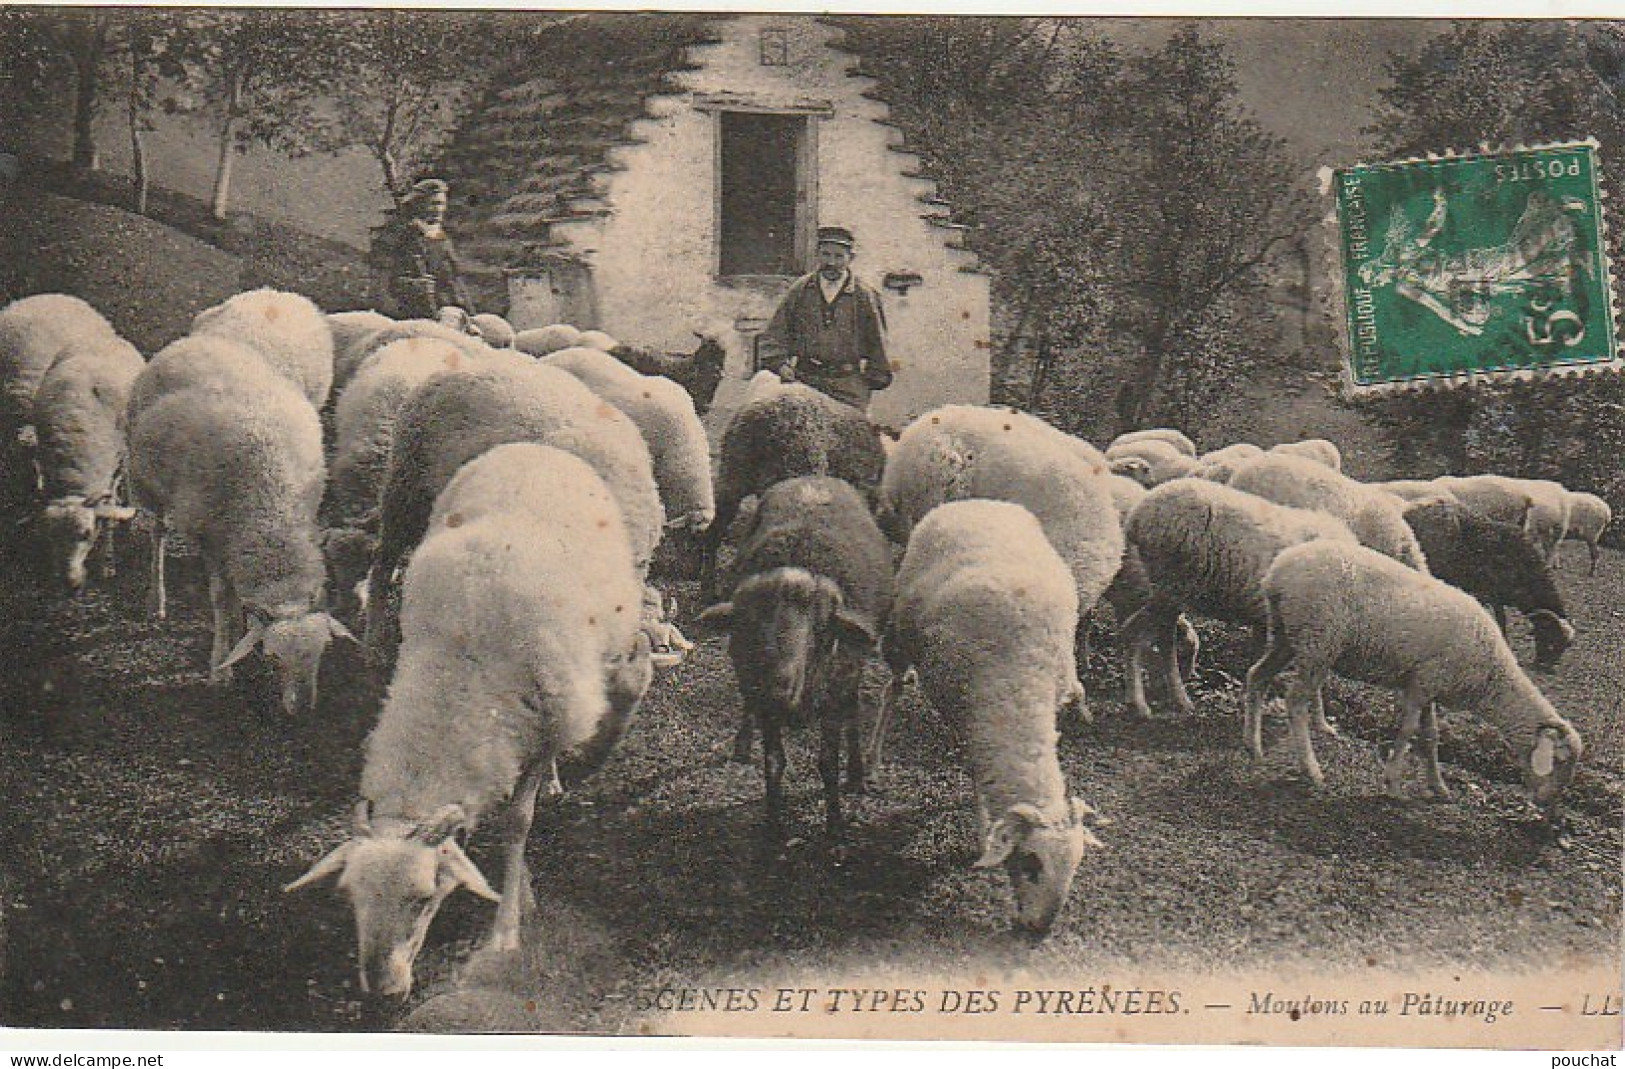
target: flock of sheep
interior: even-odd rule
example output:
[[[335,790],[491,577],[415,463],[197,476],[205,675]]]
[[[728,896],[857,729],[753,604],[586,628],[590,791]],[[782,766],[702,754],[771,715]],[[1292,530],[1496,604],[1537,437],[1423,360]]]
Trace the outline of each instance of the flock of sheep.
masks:
[[[1384,780],[1396,795],[1414,741],[1432,791],[1442,795],[1435,702],[1474,713],[1503,733],[1539,803],[1549,808],[1572,777],[1583,743],[1522,670],[1503,633],[1508,605],[1532,621],[1539,667],[1552,667],[1574,637],[1551,573],[1563,538],[1596,543],[1611,518],[1602,500],[1552,483],[1494,476],[1368,484],[1343,476],[1338,448],[1322,439],[1263,449],[1242,443],[1200,455],[1185,434],[1164,428],[1123,435],[1103,451],[1026,413],[952,405],[921,415],[894,439],[825,394],[760,372],[713,450],[700,420],[721,378],[721,347],[705,338],[692,356],[646,355],[564,325],[516,333],[502,320],[397,322],[372,312],[323,313],[297,294],[256,289],[197,315],[190,332],[146,361],[87,303],[61,294],[28,297],[0,310],[0,450],[54,571],[74,591],[85,583],[92,549],[141,509],[153,516],[152,603],[163,615],[165,539],[172,532],[197,545],[206,566],[214,626],[209,678],[218,683],[259,649],[291,714],[314,706],[320,658],[332,640],[361,641],[392,681],[367,747],[353,834],[288,888],[335,877],[356,911],[362,988],[384,995],[410,990],[413,962],[441,902],[460,887],[498,902],[491,943],[514,948],[531,892],[523,854],[538,796],[559,794],[599,767],[626,733],[657,669],[676,670],[690,648],[649,572],[659,543],[673,529],[687,529],[701,544],[702,626],[725,630],[743,707],[733,755],[748,761],[761,734],[769,834],[784,836],[785,732],[816,724],[827,832],[844,833],[843,799],[879,767],[900,691],[913,678],[955,732],[974,786],[983,866],[1006,868],[1020,926],[1045,932],[1064,906],[1076,868],[1107,818],[1069,790],[1056,753],[1062,713],[1090,718],[1077,667],[1081,623],[1102,599],[1118,617],[1126,658],[1124,705],[1147,716],[1146,658],[1169,701],[1184,712],[1199,648],[1188,614],[1249,626],[1263,652],[1247,676],[1242,743],[1262,756],[1262,708],[1269,683],[1286,670],[1291,741],[1305,776],[1321,782],[1310,730],[1329,730],[1321,690],[1332,673],[1395,689],[1404,715]],[[476,825],[495,827],[505,849],[500,893],[459,845]],[[877,711],[865,717],[859,682],[877,647],[892,673]],[[727,570],[717,560],[745,500],[755,497]]]

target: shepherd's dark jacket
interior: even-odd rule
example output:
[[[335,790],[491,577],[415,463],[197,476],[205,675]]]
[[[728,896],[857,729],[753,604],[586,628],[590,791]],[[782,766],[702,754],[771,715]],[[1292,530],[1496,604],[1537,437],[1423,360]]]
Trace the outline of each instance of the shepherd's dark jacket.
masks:
[[[862,410],[867,408],[871,391],[886,389],[894,377],[886,353],[886,325],[880,295],[850,272],[833,302],[825,302],[816,271],[796,280],[788,290],[760,339],[758,353],[759,367],[783,374],[787,367],[795,379]]]
[[[471,314],[475,311],[468,291],[461,277],[460,267],[451,239],[442,231],[438,237],[429,237],[409,216],[396,216],[375,231],[370,257],[379,282],[381,311],[400,319],[433,319],[442,307],[457,306]]]

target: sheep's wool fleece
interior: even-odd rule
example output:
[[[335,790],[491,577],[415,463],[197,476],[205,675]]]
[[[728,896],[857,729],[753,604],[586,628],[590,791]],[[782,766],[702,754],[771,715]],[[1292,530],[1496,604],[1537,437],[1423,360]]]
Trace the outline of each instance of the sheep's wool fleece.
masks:
[[[635,646],[642,586],[632,569],[627,537],[608,489],[585,464],[556,450],[526,445],[500,447],[467,467],[446,491],[433,530],[413,556],[404,580],[401,651],[380,721],[368,741],[361,791],[384,812],[422,819],[449,802],[461,804],[475,818],[509,795],[525,763],[536,754],[563,754],[590,737],[606,712],[605,663]]]
[[[890,610],[892,591],[891,548],[858,493],[848,483],[832,477],[808,476],[779,482],[762,496],[753,525],[741,544],[734,569],[741,576],[766,573],[778,568],[799,568],[834,581],[841,590],[846,606],[879,627]]]
[[[39,462],[47,499],[76,494],[91,496],[111,491],[119,467],[125,455],[125,413],[132,385],[146,365],[138,350],[116,337],[63,351],[44,377],[34,399],[33,418],[39,441]]]
[[[1036,803],[1047,818],[1060,820],[1067,814],[1067,787],[1055,754],[1057,708],[1070,694],[1076,675],[1074,646],[1079,604],[1070,572],[1045,537],[1036,519],[1019,505],[975,499],[946,504],[934,510],[915,528],[900,570],[890,633],[903,636],[931,704],[950,722],[961,739],[978,793],[990,813],[999,813],[1018,803]]]
[[[922,416],[904,430],[887,463],[881,493],[891,511],[911,526],[936,506],[955,499],[984,498],[1021,504],[1036,516],[1049,539],[1073,572],[1083,612],[1091,608],[1114,578],[1123,556],[1124,537],[1106,471],[1092,467],[1075,440],[1036,418],[1008,410],[950,405]]]
[[[541,362],[563,369],[581,380],[590,390],[622,411],[637,425],[651,453],[655,476],[668,517],[714,512],[715,506],[709,442],[689,392],[668,378],[643,375],[602,350],[574,346],[549,355]]]
[[[327,318],[310,300],[296,293],[266,289],[237,294],[221,304],[199,313],[192,322],[192,334],[226,337],[257,351],[276,372],[286,377],[298,387],[314,407],[321,408],[328,399],[334,377],[334,340]]]
[[[664,518],[649,451],[635,425],[615,407],[595,395],[566,371],[531,363],[521,366],[505,362],[464,374],[437,376],[419,385],[399,411],[392,456],[383,499],[382,560],[396,560],[418,541],[426,527],[435,497],[463,464],[499,444],[526,441],[555,445],[585,459],[609,487],[619,505],[640,573],[645,570],[663,532]]]
[[[1262,623],[1266,617],[1261,581],[1274,559],[1285,548],[1309,540],[1326,539],[1351,543],[1355,540],[1344,524],[1323,514],[1282,506],[1230,487],[1201,480],[1178,480],[1152,490],[1130,516],[1127,529],[1130,545],[1137,551],[1153,587],[1179,604],[1215,618],[1240,622]]]
[[[1362,544],[1425,572],[1425,557],[1403,516],[1404,503],[1385,491],[1355,481],[1307,457],[1271,452],[1239,464],[1228,485],[1288,507],[1318,511],[1343,521]]]
[[[493,349],[481,340],[433,320],[390,320],[386,319],[385,325],[361,335],[335,351],[333,390],[340,395],[368,360],[379,351],[402,340],[417,338],[439,341],[459,348],[472,360],[494,360],[500,351]]]
[[[17,427],[27,422],[35,393],[42,378],[57,355],[70,345],[99,343],[118,336],[111,324],[88,303],[77,297],[61,294],[40,294],[17,300],[0,309],[0,426]]]
[[[879,435],[861,411],[802,384],[790,383],[740,408],[722,435],[717,500],[738,501],[751,494],[760,494],[779,481],[801,475],[829,475],[846,481],[862,492],[878,485],[886,459]]]

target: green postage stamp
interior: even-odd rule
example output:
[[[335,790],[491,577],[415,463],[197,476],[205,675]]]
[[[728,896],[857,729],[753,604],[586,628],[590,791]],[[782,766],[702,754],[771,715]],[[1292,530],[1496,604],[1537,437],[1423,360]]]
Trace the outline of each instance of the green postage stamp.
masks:
[[[1594,141],[1348,167],[1332,172],[1350,380],[1356,392],[1617,367],[1615,320]]]

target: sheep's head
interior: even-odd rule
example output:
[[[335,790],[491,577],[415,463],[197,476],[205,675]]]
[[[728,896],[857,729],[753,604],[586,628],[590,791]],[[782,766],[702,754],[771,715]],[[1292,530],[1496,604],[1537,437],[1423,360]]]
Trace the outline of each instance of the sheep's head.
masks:
[[[1544,671],[1555,670],[1563,654],[1574,641],[1576,634],[1575,629],[1569,621],[1549,610],[1540,610],[1527,614],[1533,630],[1536,644],[1535,668]]]
[[[1121,456],[1110,461],[1110,473],[1128,477],[1148,489],[1155,485],[1151,465],[1143,458],[1136,456]]]
[[[871,649],[876,640],[875,626],[846,607],[841,590],[834,581],[799,568],[781,568],[748,577],[736,587],[731,601],[710,607],[698,619],[705,624],[725,622],[731,625],[730,654],[738,670],[742,689],[785,709],[791,724],[802,723],[811,701],[821,690],[840,643]]]
[[[230,667],[243,659],[257,647],[262,646],[264,655],[273,667],[284,711],[290,715],[316,707],[321,657],[333,638],[357,641],[345,626],[325,612],[309,612],[297,607],[282,607],[268,614],[250,609],[248,630],[220,667]]]
[[[87,573],[86,563],[102,524],[127,521],[134,517],[134,509],[120,505],[108,498],[88,499],[81,497],[63,497],[55,500],[46,505],[40,517],[39,535],[44,541],[53,573],[61,577],[70,591],[76,593],[84,588]]]
[[[1091,828],[1111,823],[1081,799],[1074,797],[1069,800],[1067,816],[1058,822],[1048,822],[1032,804],[1018,804],[993,820],[986,832],[982,856],[973,864],[977,868],[989,868],[1003,863],[1010,879],[1017,906],[1016,926],[1038,935],[1048,933],[1068,896],[1075,871],[1087,847],[1103,847]]]
[[[1533,744],[1526,756],[1523,772],[1526,785],[1530,788],[1534,802],[1543,809],[1550,810],[1573,778],[1578,763],[1583,755],[1584,747],[1578,732],[1568,723],[1561,721],[1555,724],[1545,724],[1536,729],[1533,736]]]
[[[460,886],[494,902],[500,898],[452,836],[469,824],[462,806],[448,805],[428,820],[413,824],[394,820],[376,830],[367,816],[367,802],[362,802],[356,813],[356,835],[317,862],[306,874],[286,886],[284,891],[296,891],[334,875],[356,912],[361,991],[386,996],[406,996],[411,990],[413,964],[440,904]]]
[[[727,351],[717,338],[708,334],[695,332],[700,344],[691,357],[692,377],[692,393],[697,413],[703,416],[708,411],[723,376]]]

